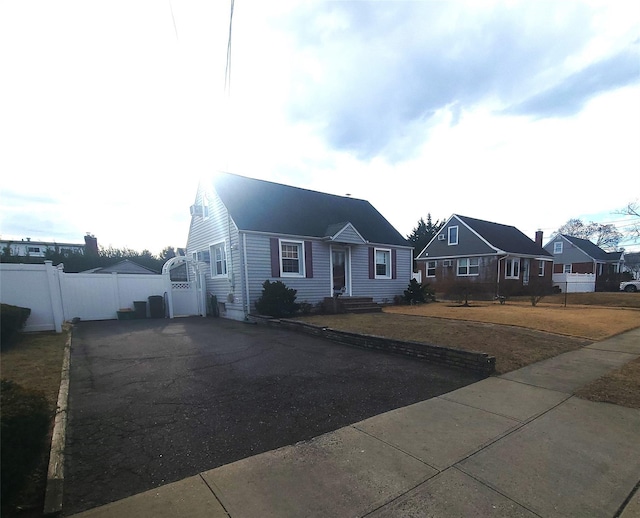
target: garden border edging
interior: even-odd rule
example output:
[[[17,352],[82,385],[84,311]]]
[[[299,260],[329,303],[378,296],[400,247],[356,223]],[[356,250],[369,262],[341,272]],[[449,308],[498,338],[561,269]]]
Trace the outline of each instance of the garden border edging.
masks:
[[[69,378],[70,356],[73,326],[69,331],[69,336],[65,345],[61,374],[61,379],[53,431],[52,435],[44,503],[43,510],[43,515],[51,515],[60,513],[63,505],[64,461],[64,454],[68,413]]]
[[[451,367],[459,368],[491,376],[495,371],[496,358],[486,353],[470,351],[412,341],[406,341],[333,329],[290,319],[279,319],[253,315],[249,315],[249,322],[285,328],[321,337],[336,342],[359,347],[378,350],[412,357]]]

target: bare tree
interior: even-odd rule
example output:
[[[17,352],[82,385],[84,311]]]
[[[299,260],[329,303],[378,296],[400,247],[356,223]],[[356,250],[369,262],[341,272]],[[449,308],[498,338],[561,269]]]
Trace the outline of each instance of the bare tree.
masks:
[[[640,239],[640,204],[637,200],[632,202],[629,202],[625,208],[616,211],[613,213],[627,216],[631,216],[632,218],[636,218],[630,227],[627,231],[627,235],[632,238]]]
[[[589,240],[601,248],[606,249],[615,250],[623,236],[613,224],[603,224],[592,222],[585,224],[582,220],[575,218],[571,218],[555,232],[562,234],[583,239]]]

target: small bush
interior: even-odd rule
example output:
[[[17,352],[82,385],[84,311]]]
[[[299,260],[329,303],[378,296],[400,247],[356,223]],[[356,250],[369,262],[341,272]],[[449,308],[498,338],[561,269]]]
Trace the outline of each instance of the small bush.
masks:
[[[430,289],[428,284],[422,284],[418,283],[416,279],[411,279],[409,284],[407,290],[404,291],[404,299],[407,303],[411,304],[422,303],[434,300],[434,292]]]
[[[31,312],[31,308],[26,308],[5,304],[0,304],[0,342],[6,345],[24,326]]]
[[[279,281],[271,282],[267,279],[263,284],[263,291],[261,297],[256,301],[255,306],[258,312],[263,315],[271,316],[277,318],[294,315],[300,306],[295,302],[297,290],[287,288],[283,282]]]
[[[28,390],[14,382],[6,380],[0,380],[0,443],[2,459],[0,466],[0,472],[1,498],[4,503],[10,502],[17,494],[25,483],[27,476],[38,461],[45,445],[52,414],[45,397],[41,391]]]
[[[305,301],[299,304],[299,312],[303,315],[310,315],[313,311],[313,305]]]

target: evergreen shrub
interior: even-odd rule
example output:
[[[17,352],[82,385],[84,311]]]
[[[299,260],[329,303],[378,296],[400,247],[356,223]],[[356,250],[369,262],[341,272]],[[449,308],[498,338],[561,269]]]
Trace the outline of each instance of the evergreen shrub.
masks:
[[[271,316],[277,318],[291,316],[297,312],[299,305],[295,302],[296,298],[297,290],[289,288],[281,281],[270,282],[268,279],[263,284],[263,289],[261,297],[256,301],[255,306],[258,312],[263,315]]]
[[[23,328],[31,312],[31,309],[7,304],[0,304],[0,342],[4,348],[15,335],[17,333]]]

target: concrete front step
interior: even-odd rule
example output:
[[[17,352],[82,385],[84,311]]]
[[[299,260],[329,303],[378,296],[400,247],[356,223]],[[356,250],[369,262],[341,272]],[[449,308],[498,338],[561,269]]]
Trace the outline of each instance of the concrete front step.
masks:
[[[335,300],[331,298],[325,298],[325,308],[332,308],[337,306],[337,311],[343,313],[357,313],[378,312],[382,312],[382,307],[374,302],[372,297],[339,297],[337,300],[337,305]]]
[[[382,306],[375,304],[374,305],[360,306],[355,306],[345,307],[344,310],[347,313],[363,313],[382,312]]]

